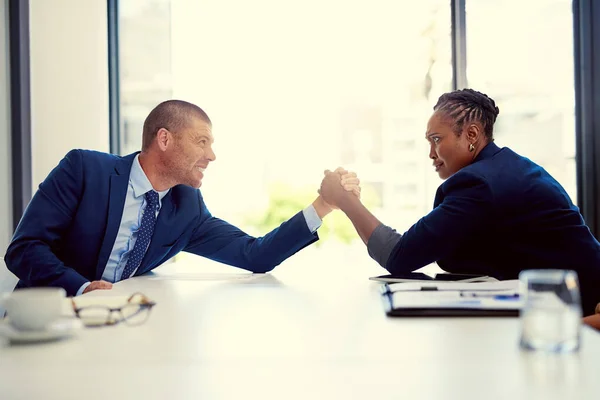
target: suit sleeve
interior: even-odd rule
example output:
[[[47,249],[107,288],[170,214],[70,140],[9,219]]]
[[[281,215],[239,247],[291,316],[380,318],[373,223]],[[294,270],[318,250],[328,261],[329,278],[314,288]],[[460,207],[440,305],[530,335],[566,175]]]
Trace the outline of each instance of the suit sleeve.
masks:
[[[40,185],[38,190],[26,209],[6,253],[5,260],[8,268],[27,286],[54,286],[64,288],[69,296],[75,295],[80,287],[88,280],[73,269],[66,266],[53,252],[60,247],[62,239],[76,212],[83,188],[83,172],[82,155],[80,151],[72,150],[61,161]]]
[[[190,241],[183,250],[220,262],[257,273],[264,273],[270,271],[290,256],[312,243],[318,240],[318,235],[310,231],[302,211],[301,211],[278,227],[264,236],[256,238],[247,234],[238,228],[210,214],[199,191],[200,209],[200,220],[194,232]]]
[[[392,251],[385,267],[391,274],[410,272],[443,258],[453,253],[459,246],[463,246],[470,238],[485,232],[485,227],[492,211],[493,197],[489,186],[485,180],[475,175],[459,172],[441,186],[443,201],[429,213],[410,228],[401,238]]]

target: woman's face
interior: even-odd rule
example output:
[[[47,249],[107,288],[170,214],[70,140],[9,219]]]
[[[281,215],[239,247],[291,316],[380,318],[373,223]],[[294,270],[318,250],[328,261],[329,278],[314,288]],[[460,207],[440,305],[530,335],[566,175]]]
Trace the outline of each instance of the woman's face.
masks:
[[[469,151],[470,144],[475,142],[472,137],[474,135],[468,133],[470,126],[466,125],[460,135],[456,134],[453,129],[453,121],[435,111],[427,124],[426,138],[430,145],[429,157],[433,160],[433,166],[438,173],[441,179],[446,179],[472,162],[477,151]]]

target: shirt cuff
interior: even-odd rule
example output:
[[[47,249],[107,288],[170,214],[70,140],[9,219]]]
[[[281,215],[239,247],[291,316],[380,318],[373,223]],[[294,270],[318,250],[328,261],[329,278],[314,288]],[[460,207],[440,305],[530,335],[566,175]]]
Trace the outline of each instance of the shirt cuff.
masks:
[[[76,294],[76,296],[83,294],[83,291],[92,283],[90,282],[86,282],[80,287]]]
[[[386,268],[388,260],[392,251],[400,241],[402,237],[402,235],[398,233],[393,229],[383,224],[379,224],[375,229],[368,240],[367,246],[369,255],[383,267]]]
[[[308,227],[311,233],[315,233],[322,223],[322,221],[312,204],[303,210],[303,214]]]

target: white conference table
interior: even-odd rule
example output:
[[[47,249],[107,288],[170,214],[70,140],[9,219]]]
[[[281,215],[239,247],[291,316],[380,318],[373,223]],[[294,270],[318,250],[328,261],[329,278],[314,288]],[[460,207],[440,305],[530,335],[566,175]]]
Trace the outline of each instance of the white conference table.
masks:
[[[519,351],[518,346],[518,318],[388,318],[384,314],[376,283],[355,274],[347,274],[335,279],[316,279],[295,269],[254,276],[242,273],[204,273],[201,268],[182,267],[176,263],[158,268],[154,274],[120,282],[109,292],[93,292],[88,295],[128,295],[139,290],[157,302],[148,321],[140,327],[117,326],[83,329],[70,339],[34,345],[13,345],[0,341],[0,399],[239,399],[493,399],[596,399],[600,397],[600,334],[584,326],[582,351],[571,355],[540,355]]]

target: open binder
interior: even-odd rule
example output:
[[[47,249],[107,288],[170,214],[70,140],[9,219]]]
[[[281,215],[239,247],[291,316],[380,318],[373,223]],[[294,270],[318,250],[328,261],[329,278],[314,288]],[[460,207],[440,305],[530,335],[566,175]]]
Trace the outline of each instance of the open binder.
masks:
[[[458,316],[462,317],[477,316],[511,317],[518,316],[523,302],[522,298],[519,294],[518,280],[506,281],[473,283],[453,282],[439,282],[425,283],[421,282],[409,283],[386,283],[381,285],[381,294],[385,311],[388,316],[409,317],[440,316]]]

